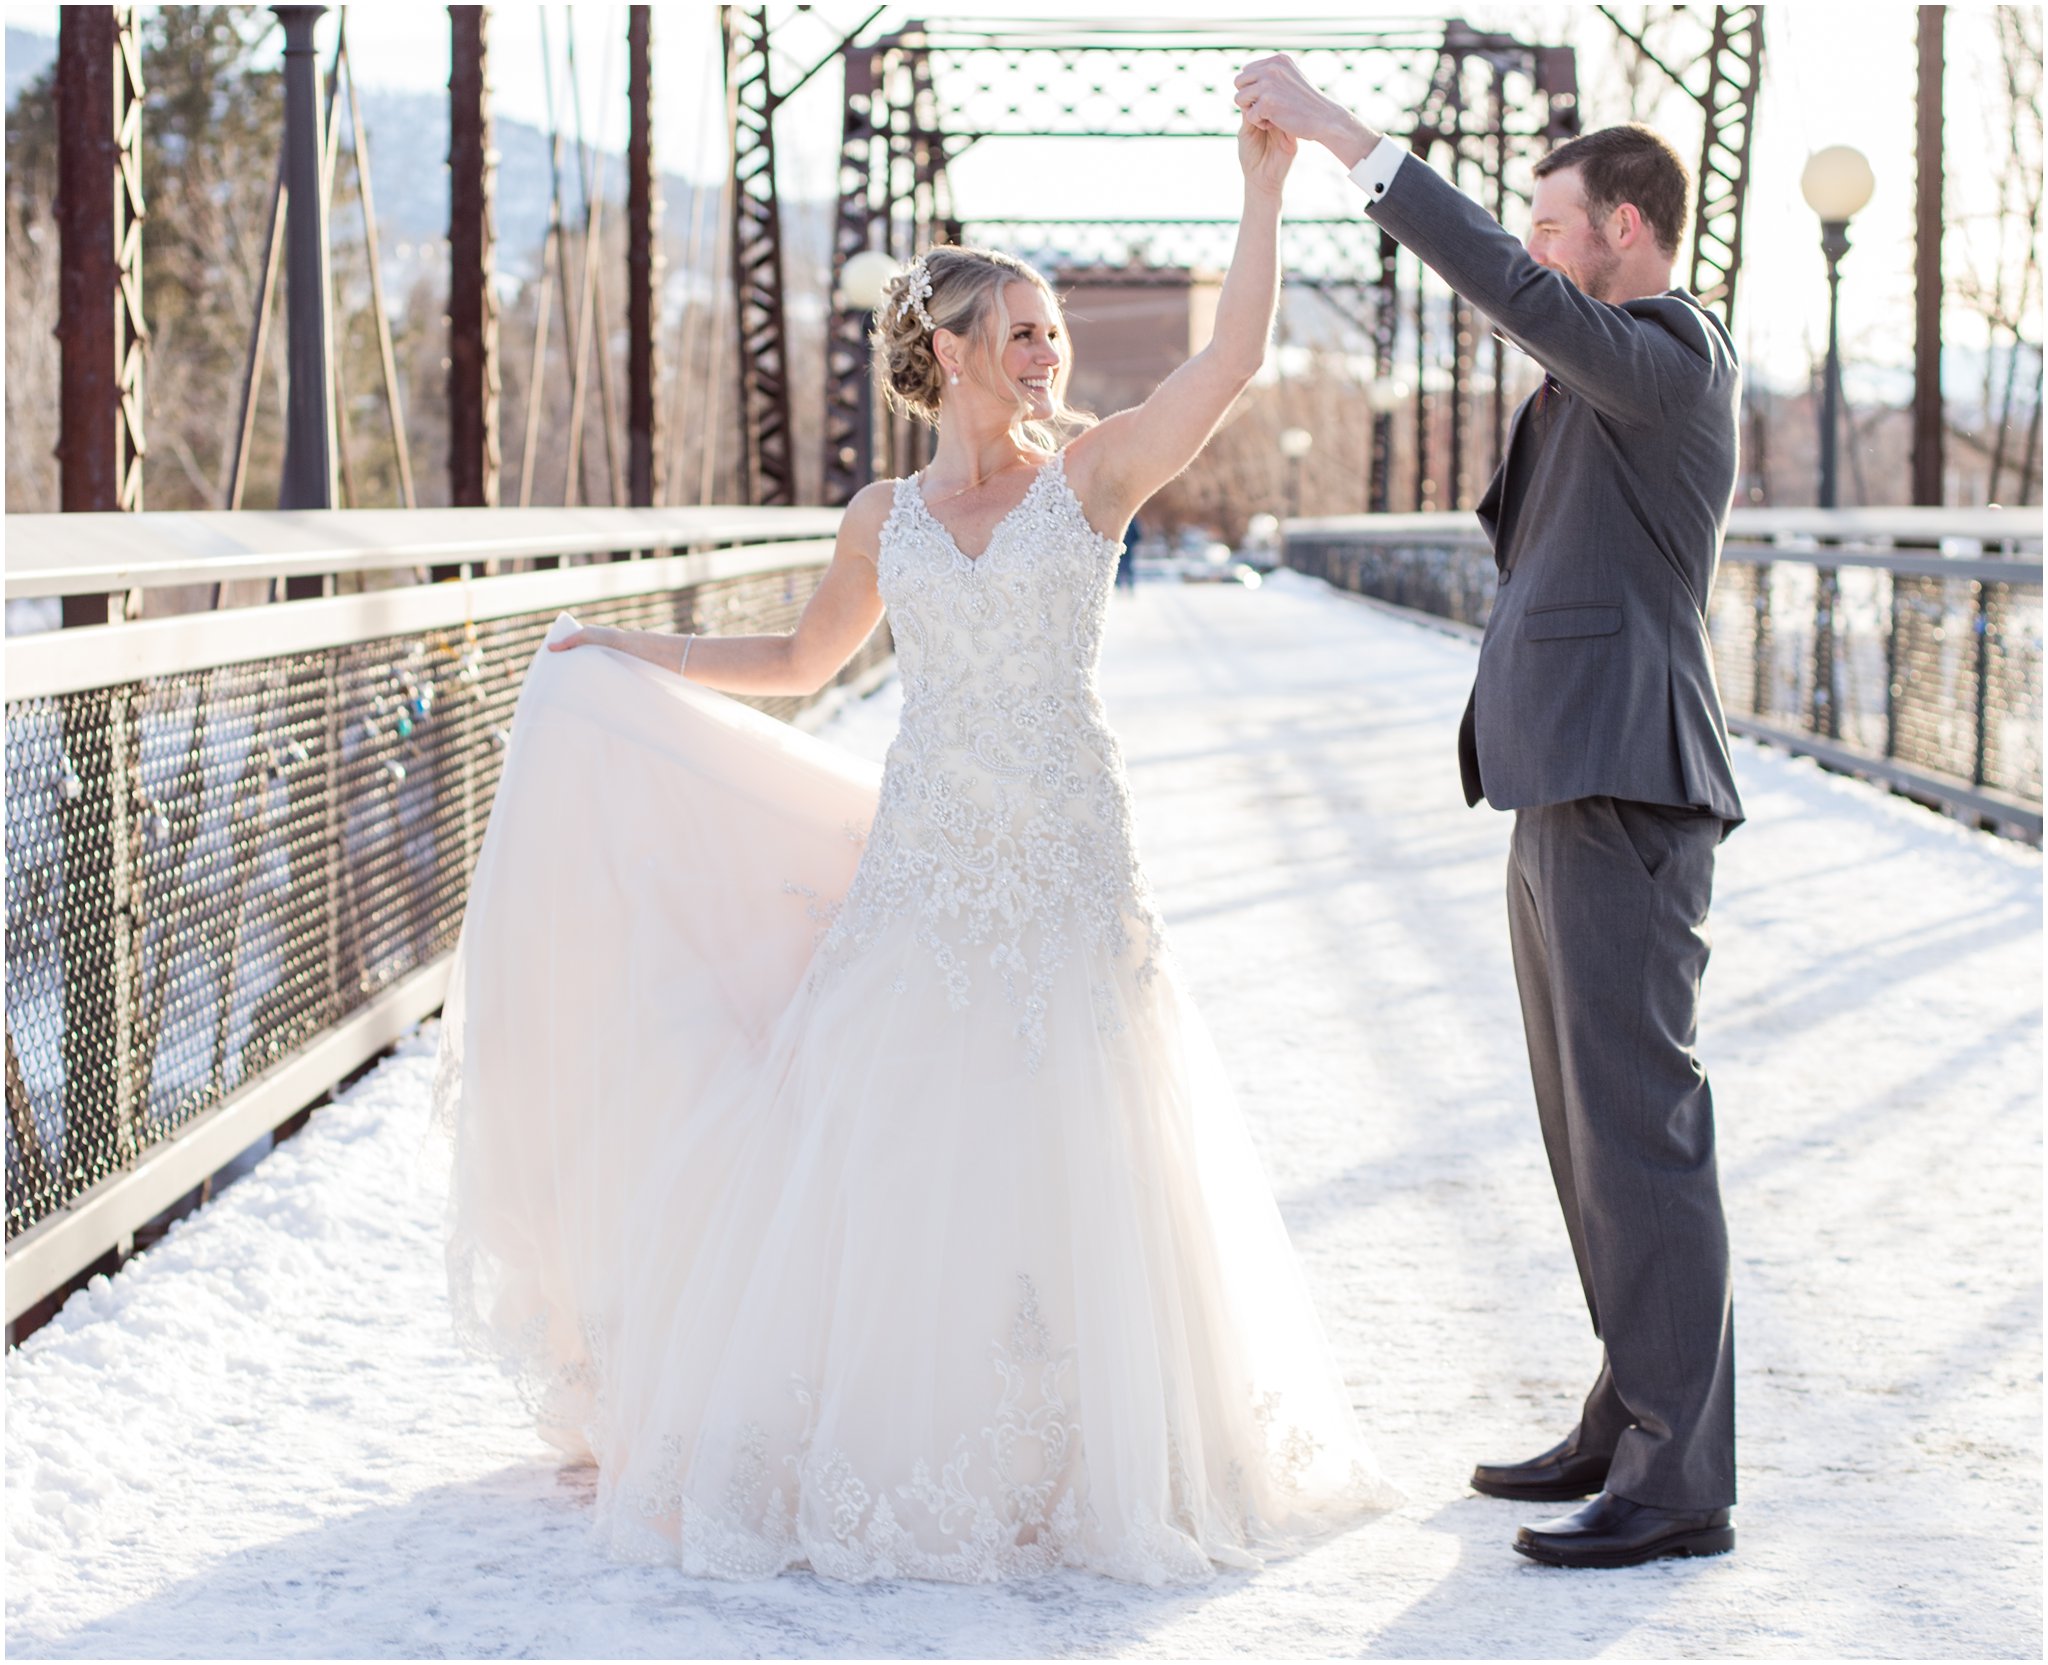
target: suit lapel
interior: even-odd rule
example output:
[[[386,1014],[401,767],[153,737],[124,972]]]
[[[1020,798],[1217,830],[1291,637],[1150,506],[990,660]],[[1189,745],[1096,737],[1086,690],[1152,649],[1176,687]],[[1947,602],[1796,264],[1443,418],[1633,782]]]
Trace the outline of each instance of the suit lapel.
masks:
[[[1525,438],[1528,414],[1542,390],[1540,385],[1537,391],[1524,399],[1517,407],[1511,420],[1501,462],[1475,510],[1493,545],[1497,567],[1506,567],[1508,543],[1519,501],[1509,501],[1509,485],[1514,475],[1517,448]]]

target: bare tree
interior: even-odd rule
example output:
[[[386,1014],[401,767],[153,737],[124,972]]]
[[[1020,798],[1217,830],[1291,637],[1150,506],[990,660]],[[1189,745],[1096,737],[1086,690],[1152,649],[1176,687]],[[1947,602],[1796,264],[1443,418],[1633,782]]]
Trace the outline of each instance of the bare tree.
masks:
[[[7,138],[9,164],[5,208],[5,274],[6,506],[10,512],[53,512],[58,506],[59,477],[55,453],[60,367],[54,327],[58,312],[59,240],[51,210],[55,184],[53,152],[16,151],[17,121],[25,129],[47,105],[46,88],[26,93],[10,115]]]

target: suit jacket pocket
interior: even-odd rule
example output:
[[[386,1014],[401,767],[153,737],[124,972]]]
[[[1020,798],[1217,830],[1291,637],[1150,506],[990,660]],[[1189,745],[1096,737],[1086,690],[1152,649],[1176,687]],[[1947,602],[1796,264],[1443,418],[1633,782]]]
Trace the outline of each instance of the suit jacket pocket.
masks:
[[[1522,636],[1528,640],[1543,640],[1611,635],[1620,631],[1622,619],[1621,606],[1606,604],[1562,604],[1530,608],[1523,619]]]

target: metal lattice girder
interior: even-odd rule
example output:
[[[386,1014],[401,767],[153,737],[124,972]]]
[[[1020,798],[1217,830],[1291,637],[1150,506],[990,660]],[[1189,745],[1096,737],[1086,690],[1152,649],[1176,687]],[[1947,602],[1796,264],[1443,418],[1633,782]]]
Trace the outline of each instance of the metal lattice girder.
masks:
[[[1446,295],[1446,332],[1452,348],[1449,392],[1451,473],[1447,498],[1435,470],[1433,439],[1437,425],[1438,393],[1430,386],[1428,356],[1429,329],[1426,311],[1426,288],[1419,278],[1415,290],[1417,356],[1413,411],[1415,462],[1412,506],[1417,512],[1461,505],[1458,474],[1462,464],[1466,333],[1461,326],[1462,300],[1454,293]],[[1438,144],[1447,149],[1450,177],[1457,184],[1468,147],[1464,83],[1466,59],[1452,42],[1463,26],[1454,20],[1446,24],[1445,37],[1426,93],[1417,111],[1408,144],[1416,156],[1427,163]]]
[[[834,289],[846,261],[873,246],[905,259],[930,244],[963,242],[963,227],[954,213],[946,163],[958,146],[944,129],[930,55],[920,46],[914,32],[856,45],[857,30],[841,48],[845,93],[834,252]],[[846,502],[875,472],[872,450],[873,402],[864,312],[838,307],[828,326],[824,479],[827,501]],[[899,453],[904,442],[920,445],[922,430],[894,424],[890,467],[914,466],[917,459]]]
[[[59,165],[58,213],[62,246],[58,329],[62,366],[59,453],[61,505],[67,512],[141,509],[143,500],[143,270],[141,236],[145,212],[141,175],[142,79],[135,7],[62,7],[58,59]]]
[[[1749,177],[1749,161],[1764,45],[1762,7],[1715,7],[1706,86],[1700,97],[1706,120],[1697,175],[1692,258],[1688,287],[1732,325],[1741,250],[1742,215]]]
[[[796,488],[792,440],[784,273],[772,130],[777,99],[770,82],[768,8],[721,7],[731,172],[732,250],[738,334],[743,493],[748,502],[766,505],[794,505]]]
[[[1071,270],[1093,268],[1114,271],[1120,284],[1181,284],[1188,269],[1219,272],[1228,266],[1237,233],[1236,220],[1162,217],[1075,218],[991,217],[970,214],[959,224],[976,242],[995,246],[1029,261]],[[1281,262],[1289,284],[1342,289],[1377,286],[1376,264],[1359,262],[1361,220],[1355,216],[1284,218],[1281,224]]]
[[[1713,7],[1710,40],[1694,63],[1677,67],[1656,55],[1640,31],[1630,28],[1610,6],[1598,7],[1616,31],[1673,84],[1701,106],[1704,121],[1694,209],[1694,235],[1687,287],[1731,324],[1740,256],[1742,212],[1747,192],[1750,146],[1762,66],[1764,37],[1761,7]],[[1705,65],[1703,85],[1697,85],[1701,63]]]
[[[451,6],[450,152],[449,449],[450,504],[456,507],[495,507],[501,501],[499,314],[491,279],[495,248],[494,207],[495,166],[488,92],[488,8],[481,6]],[[455,576],[455,569],[437,569],[437,576]]]
[[[1278,49],[1293,53],[1311,79],[1350,107],[1384,113],[1425,111],[1432,135],[1447,141],[1492,183],[1481,199],[1504,201],[1504,169],[1578,130],[1573,53],[1450,24],[1366,28],[1298,22],[1254,39],[1238,25],[1122,25],[1084,20],[926,20],[875,38],[854,37],[843,48],[847,85],[834,276],[863,248],[878,246],[902,257],[932,242],[969,239],[1005,247],[1053,270],[1119,265],[1118,282],[1144,281],[1145,266],[1226,265],[1235,221],[1030,222],[1007,216],[999,203],[952,206],[945,165],[969,145],[1012,138],[1226,138],[1237,130],[1227,88],[1246,58]],[[1378,373],[1391,371],[1398,332],[1392,310],[1399,267],[1367,219],[1329,223],[1328,250],[1288,232],[1287,282],[1340,293],[1379,290],[1372,307],[1342,306],[1355,321],[1372,314]],[[860,314],[836,313],[828,343],[826,483],[832,501],[845,501],[864,481],[861,423],[870,397]],[[1374,491],[1382,491],[1391,462],[1391,419],[1375,423]],[[1457,91],[1467,76],[1487,83],[1489,96],[1468,98]],[[1425,356],[1442,344],[1422,334],[1419,315],[1411,335]],[[1447,76],[1447,91],[1431,105],[1431,88]]]
[[[1037,29],[976,25],[967,20],[927,21],[889,39],[894,45],[927,53],[934,90],[933,124],[957,151],[968,142],[1001,137],[1231,137],[1238,127],[1228,88],[1245,59],[1279,49],[1293,55],[1311,81],[1349,108],[1384,112],[1419,109],[1447,40],[1460,52],[1497,54],[1525,79],[1524,95],[1510,102],[1523,136],[1542,136],[1565,105],[1548,92],[1559,53],[1569,62],[1569,49],[1530,46],[1509,36],[1423,23],[1364,28],[1293,22],[1263,32],[1238,25],[1179,24],[1136,31],[1083,20],[1049,21]]]
[[[1530,46],[1506,35],[1477,31],[1455,18],[1446,23],[1429,85],[1415,112],[1409,147],[1426,160],[1440,146],[1451,181],[1499,214],[1506,213],[1509,161],[1575,136],[1580,125],[1575,58],[1568,49]],[[1425,312],[1429,286],[1418,276],[1415,291],[1417,348],[1414,429],[1413,507],[1420,510],[1469,504],[1477,493],[1472,398],[1475,381],[1477,339],[1474,308],[1453,290],[1444,292],[1442,331],[1450,381],[1438,394],[1429,387],[1431,329]],[[1495,336],[1488,470],[1497,462],[1505,439],[1504,354]],[[1510,111],[1521,107],[1544,114],[1540,128],[1510,122]],[[1398,259],[1389,263],[1388,304],[1395,302]],[[1447,445],[1440,478],[1434,453],[1440,428]]]
[[[823,496],[828,504],[846,504],[872,475],[873,403],[866,310],[841,304],[835,291],[826,325]],[[873,165],[880,51],[872,47],[848,47],[843,56],[845,82],[832,267],[835,275],[843,270],[848,260],[872,246],[879,183]]]
[[[1377,304],[1372,335],[1375,383],[1385,383],[1393,378],[1398,331],[1398,241],[1384,229],[1378,235]],[[1375,513],[1390,512],[1394,452],[1393,409],[1375,407],[1369,456],[1368,508]]]
[[[947,162],[950,142],[939,121],[939,93],[934,79],[933,58],[929,52],[914,50],[906,54],[904,67],[908,71],[910,124],[905,137],[912,178],[912,223],[926,229],[931,241],[958,241]]]

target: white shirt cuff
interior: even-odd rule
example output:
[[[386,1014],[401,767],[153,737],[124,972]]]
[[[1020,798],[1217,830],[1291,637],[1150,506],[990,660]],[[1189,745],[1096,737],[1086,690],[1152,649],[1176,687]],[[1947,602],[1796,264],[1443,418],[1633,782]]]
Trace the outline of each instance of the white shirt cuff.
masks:
[[[1369,204],[1376,204],[1384,198],[1401,164],[1408,154],[1404,146],[1390,136],[1382,135],[1373,149],[1357,166],[1350,170],[1348,177],[1365,193]]]

